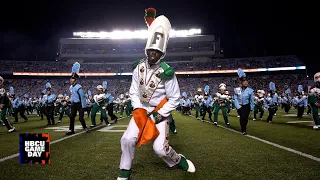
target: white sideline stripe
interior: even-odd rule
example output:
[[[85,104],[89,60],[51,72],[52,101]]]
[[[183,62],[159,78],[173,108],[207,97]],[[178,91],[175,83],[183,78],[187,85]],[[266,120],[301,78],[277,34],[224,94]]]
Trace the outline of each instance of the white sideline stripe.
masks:
[[[50,146],[52,144],[58,143],[56,142],[60,142],[62,141],[78,135],[81,134],[86,133],[85,131],[81,131],[81,132],[76,133],[72,135],[61,138],[56,140],[52,142],[50,142]],[[15,154],[14,154],[0,159],[0,163],[10,159],[12,159],[16,157],[19,157],[19,153]],[[98,125],[98,126],[91,128],[90,129],[90,130],[94,130],[100,127],[105,126],[103,125]],[[118,120],[124,119],[126,117],[121,117],[123,118],[119,118]]]
[[[291,124],[298,123],[312,123],[314,121],[288,121],[287,123]]]
[[[273,146],[279,148],[296,154],[313,160],[319,162],[320,162],[320,158],[298,151],[291,148],[286,147],[269,141],[263,139],[250,135],[247,134],[246,137],[248,137],[262,142]],[[219,125],[217,125],[218,127],[234,132],[242,135],[242,133],[233,129],[229,128]],[[208,121],[205,120],[204,122],[208,123],[213,124],[212,122]],[[190,116],[195,118],[195,116],[189,115]]]

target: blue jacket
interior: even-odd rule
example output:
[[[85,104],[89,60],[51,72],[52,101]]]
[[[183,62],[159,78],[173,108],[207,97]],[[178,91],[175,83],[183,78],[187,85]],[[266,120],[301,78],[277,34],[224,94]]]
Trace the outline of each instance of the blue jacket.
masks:
[[[70,87],[71,94],[70,101],[72,103],[77,103],[81,102],[82,108],[86,108],[86,101],[85,94],[82,88],[81,89],[81,85],[77,84],[73,86],[72,84]]]
[[[248,87],[244,90],[240,87],[236,87],[238,88],[234,88],[234,103],[236,108],[239,109],[240,109],[242,105],[245,105],[250,104],[250,110],[254,110],[254,93],[253,89]]]

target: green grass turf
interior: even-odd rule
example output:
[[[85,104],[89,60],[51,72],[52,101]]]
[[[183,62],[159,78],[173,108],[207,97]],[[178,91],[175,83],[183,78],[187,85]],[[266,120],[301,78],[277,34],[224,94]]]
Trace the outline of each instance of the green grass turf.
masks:
[[[307,123],[300,123],[290,124],[286,122],[293,121],[312,121],[311,116],[305,115],[303,119],[299,120],[295,117],[284,117],[284,114],[282,110],[278,110],[277,115],[273,118],[273,122],[271,123],[266,122],[268,114],[266,110],[262,121],[260,120],[252,121],[253,113],[248,123],[247,130],[248,134],[291,148],[306,153],[310,154],[317,157],[320,157],[320,142],[319,144],[320,131],[316,131],[312,129],[311,122]],[[232,111],[232,112],[229,116],[230,123],[232,128],[236,130],[240,131],[240,126],[239,119],[236,117],[237,115],[236,111]],[[224,125],[223,117],[219,115],[219,124]],[[296,114],[296,110],[291,110],[289,114]]]
[[[207,123],[203,123],[188,116],[182,116],[177,112],[173,112],[179,134],[170,136],[170,143],[175,150],[193,161],[197,169],[196,173],[190,174],[176,168],[168,168],[162,160],[154,154],[151,143],[136,149],[135,158],[133,166],[133,179],[177,180],[184,179],[188,180],[203,179],[320,179],[320,163],[304,157],[277,148],[258,141]],[[94,130],[89,134],[82,134],[51,145],[51,165],[24,165],[18,164],[18,157],[0,163],[1,179],[73,179],[117,179],[121,153],[120,140],[122,132],[101,132]],[[287,121],[293,121],[297,118],[286,117],[281,119],[282,114],[279,110],[273,124],[263,121],[249,121],[248,128],[248,134],[291,148],[320,157],[319,139],[320,131],[315,131],[305,123],[297,124],[286,124]],[[0,129],[1,158],[18,152],[18,135],[22,132],[35,132],[40,133],[49,132],[53,141],[60,138],[65,137],[64,132],[58,132],[51,130],[45,130],[46,120],[41,121],[35,116],[29,116],[30,122],[13,124],[19,131],[10,135],[4,127]],[[230,117],[231,128],[239,130],[239,122],[234,110]],[[117,125],[126,125],[129,121],[129,117],[118,121]],[[219,116],[219,124],[224,125],[222,116]],[[61,125],[69,125],[66,117]],[[87,119],[87,125],[92,124]],[[123,129],[118,126],[113,129]],[[305,120],[311,120],[309,116]]]

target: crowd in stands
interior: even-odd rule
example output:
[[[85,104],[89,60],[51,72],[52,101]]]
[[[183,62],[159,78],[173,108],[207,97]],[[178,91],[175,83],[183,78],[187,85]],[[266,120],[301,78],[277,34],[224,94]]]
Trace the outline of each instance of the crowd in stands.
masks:
[[[292,89],[292,93],[296,91],[299,84],[301,84],[305,86],[309,79],[303,74],[287,74],[281,75],[275,74],[273,75],[254,74],[248,76],[249,86],[256,90],[261,89],[268,91],[269,84],[271,81],[275,83],[278,90],[283,92],[288,87]],[[234,87],[239,86],[239,80],[235,73],[235,76],[223,77],[197,78],[186,78],[178,77],[179,85],[182,93],[184,90],[190,94],[194,94],[199,87],[204,88],[205,85],[209,85],[212,90],[212,92],[216,92],[220,83],[224,83],[227,85],[227,89],[232,93]],[[11,86],[15,88],[15,92],[20,97],[27,93],[33,97],[38,97],[43,89],[45,89],[46,80],[42,79],[6,79],[5,88],[8,90]],[[123,93],[128,92],[131,84],[131,76],[127,76],[121,79],[108,79],[108,92],[115,96],[117,96]],[[59,94],[70,94],[69,89],[70,85],[68,77],[64,79],[50,80],[54,93]],[[95,87],[100,84],[107,79],[90,79],[83,78],[79,79],[80,83],[85,91],[95,92]]]
[[[145,44],[110,44],[106,45],[100,44],[92,44],[88,45],[80,44],[65,44],[67,45],[62,45],[61,48],[60,53],[63,54],[125,54],[140,53],[144,53],[145,51]],[[172,43],[168,44],[167,51],[168,52],[194,52],[213,51],[214,49],[213,42],[209,41],[205,42],[190,42]]]
[[[210,59],[205,62],[199,62],[195,60],[191,57],[166,57],[165,61],[177,71],[192,70],[232,70],[240,68],[246,69],[249,68],[259,68],[282,67],[303,66],[304,64],[298,57],[293,55],[287,56],[279,56],[261,57],[239,58],[215,59]],[[0,61],[0,72],[6,71],[9,72],[70,72],[72,65],[64,61],[12,61]],[[81,72],[132,72],[132,64],[135,59],[130,62],[126,61],[100,61],[100,63],[81,63]]]

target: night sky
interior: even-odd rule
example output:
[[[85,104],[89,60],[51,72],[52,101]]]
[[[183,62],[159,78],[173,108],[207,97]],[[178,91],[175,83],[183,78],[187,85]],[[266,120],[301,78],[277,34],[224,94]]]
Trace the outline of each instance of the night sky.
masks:
[[[131,30],[147,28],[144,21],[144,8],[153,7],[157,10],[157,15],[167,15],[174,29],[202,28],[203,34],[214,34],[217,38],[221,38],[221,44],[226,57],[240,57],[295,54],[302,58],[309,67],[316,58],[317,48],[316,37],[317,16],[316,6],[303,1],[265,1],[261,0],[253,1],[230,0],[194,1],[140,1],[125,1],[121,0],[113,1],[106,0],[102,1],[94,0],[87,1],[79,0],[75,1],[71,0],[57,1],[48,0],[40,1],[22,1],[10,0],[3,3],[1,10],[2,22],[0,35],[3,40],[0,44],[0,59],[7,59],[15,50],[28,49],[31,53],[36,53],[43,58],[54,59],[54,55],[57,48],[59,37],[71,37],[73,31],[111,31],[115,29],[127,29]],[[310,71],[319,71],[314,66]]]

